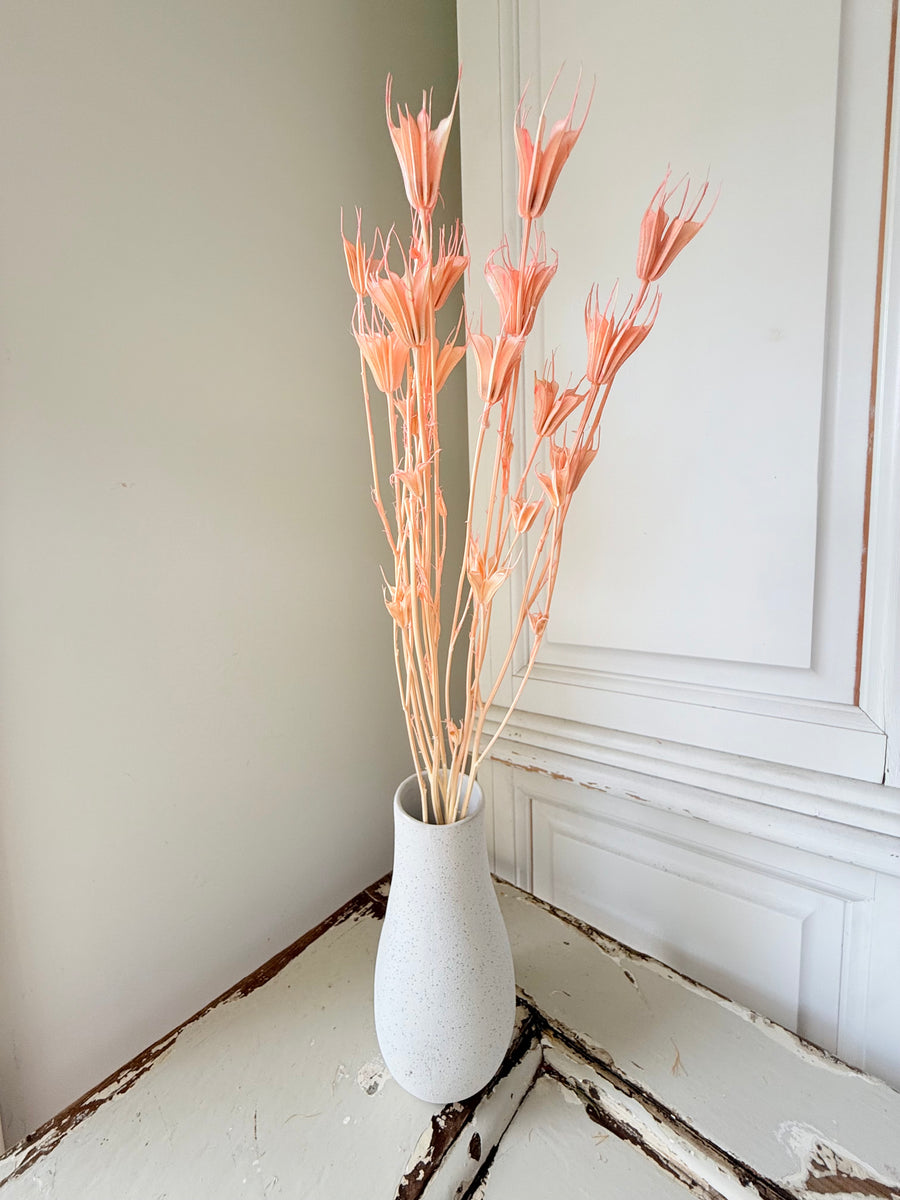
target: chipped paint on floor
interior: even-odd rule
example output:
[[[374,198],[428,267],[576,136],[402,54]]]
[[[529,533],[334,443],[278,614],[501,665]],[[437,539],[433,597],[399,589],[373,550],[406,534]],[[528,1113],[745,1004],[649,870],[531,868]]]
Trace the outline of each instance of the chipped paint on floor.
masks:
[[[798,1158],[798,1170],[789,1180],[793,1190],[799,1195],[810,1197],[851,1194],[855,1196],[873,1197],[877,1200],[900,1200],[900,1175],[889,1165],[879,1168],[859,1161],[832,1136],[810,1126],[786,1121],[779,1129],[777,1136]],[[896,1139],[900,1142],[900,1126],[895,1132]]]
[[[517,1197],[617,1195],[658,1200],[687,1200],[684,1186],[624,1138],[605,1130],[598,1134],[598,1126],[583,1106],[572,1107],[566,1100],[566,1087],[550,1075],[543,1075],[528,1094],[499,1145],[497,1153],[485,1179],[484,1200],[512,1200]]]
[[[885,1083],[843,1063],[781,1027],[684,976],[503,882],[497,886],[513,946],[517,986],[541,1018],[581,1053],[602,1064],[623,1090],[693,1131],[735,1163],[748,1168],[779,1190],[807,1194],[797,1187],[797,1157],[775,1134],[788,1113],[795,1123],[833,1131],[855,1161],[873,1165],[874,1177],[900,1178],[900,1095]]]
[[[356,1077],[358,1085],[367,1095],[376,1095],[382,1090],[389,1075],[387,1068],[381,1056],[377,1055],[374,1059],[360,1067]]]
[[[727,1200],[808,1200],[825,1195],[900,1200],[900,1096],[886,1085],[847,1067],[756,1015],[509,886],[497,887],[513,948],[520,998],[513,1044],[497,1076],[481,1094],[442,1109],[411,1098],[391,1079],[377,1050],[371,1000],[375,952],[384,910],[385,887],[368,889],[326,922],[129,1064],[90,1095],[0,1159],[2,1200],[84,1200],[266,1200],[301,1195],[312,1200],[363,1195],[403,1200],[499,1200],[612,1191],[662,1200],[684,1192]]]

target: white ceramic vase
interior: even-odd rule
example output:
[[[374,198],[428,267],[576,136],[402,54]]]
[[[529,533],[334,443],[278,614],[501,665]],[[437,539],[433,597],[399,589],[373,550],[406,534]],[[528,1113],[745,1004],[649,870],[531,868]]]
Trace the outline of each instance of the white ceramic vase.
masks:
[[[415,775],[399,786],[394,799],[395,844],[393,874],[375,969],[375,1022],[379,1045],[386,1064],[395,1080],[413,1096],[437,1105],[462,1100],[479,1091],[494,1076],[510,1044],[515,1016],[515,985],[509,940],[491,880],[484,834],[484,796],[476,782],[465,819],[448,825],[425,824],[421,819],[421,801]]]

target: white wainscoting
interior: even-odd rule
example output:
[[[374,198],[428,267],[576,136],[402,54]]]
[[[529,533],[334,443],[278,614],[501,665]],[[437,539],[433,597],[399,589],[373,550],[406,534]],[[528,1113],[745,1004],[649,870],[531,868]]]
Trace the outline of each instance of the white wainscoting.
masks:
[[[900,1040],[897,1036],[897,993],[900,969],[897,923],[900,913],[900,838],[877,830],[865,830],[766,803],[766,787],[752,801],[715,790],[713,777],[701,788],[506,740],[500,743],[487,780],[492,806],[493,863],[498,873],[640,950],[764,1014],[847,1060],[900,1084]],[[900,817],[886,813],[887,827],[900,826]]]
[[[548,210],[544,232],[560,259],[524,375],[556,348],[558,376],[581,372],[584,297],[595,278],[604,288],[619,273],[628,292],[639,216],[666,164],[723,181],[722,196],[710,222],[665,278],[663,310],[652,337],[623,371],[607,410],[600,452],[575,501],[546,641],[516,717],[498,744],[487,784],[492,796],[492,851],[498,872],[900,1086],[900,521],[900,88],[894,88],[892,126],[887,124],[896,17],[896,0],[459,0],[464,217],[474,264],[516,227],[513,117],[526,81],[533,113],[561,61],[568,63],[553,121],[567,106],[578,63],[598,83],[591,114]],[[474,268],[468,308],[493,311]],[[494,608],[498,650],[509,615]],[[472,386],[471,429],[481,415]],[[524,397],[521,441],[531,417]]]

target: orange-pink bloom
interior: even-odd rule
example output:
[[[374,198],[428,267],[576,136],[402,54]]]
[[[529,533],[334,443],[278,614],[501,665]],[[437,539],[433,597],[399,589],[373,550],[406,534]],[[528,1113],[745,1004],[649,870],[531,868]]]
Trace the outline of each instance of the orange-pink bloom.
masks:
[[[623,316],[617,320],[615,316],[616,287],[612,292],[604,310],[600,310],[596,289],[592,288],[585,307],[585,324],[588,347],[588,357],[586,375],[589,382],[598,387],[610,383],[624,362],[633,354],[650,332],[658,314],[661,294],[657,290],[641,322],[637,321],[639,314],[630,304]]]
[[[402,277],[392,271],[384,264],[383,274],[370,275],[368,282],[368,294],[400,337],[410,347],[424,344],[428,336],[429,313],[427,272],[421,269],[414,271],[408,268]]]
[[[489,605],[495,594],[509,575],[510,567],[502,565],[496,555],[487,556],[480,548],[477,537],[471,537],[466,567],[467,575],[475,602],[481,606]]]
[[[535,638],[539,639],[543,637],[549,618],[549,613],[542,611],[529,611],[528,618]]]
[[[435,310],[439,310],[449,297],[453,289],[464,273],[469,263],[469,258],[465,250],[464,238],[458,223],[449,241],[445,241],[444,229],[441,229],[438,256],[433,268],[433,298]]]
[[[550,442],[550,458],[551,468],[549,474],[538,473],[537,478],[548,497],[552,506],[556,508],[564,507],[579,484],[598,451],[589,445],[577,445],[570,448]]]
[[[482,332],[469,331],[469,340],[474,350],[479,391],[483,404],[493,405],[507,392],[521,358],[525,342],[525,335],[511,336],[501,332],[496,341]]]
[[[443,346],[435,338],[430,343],[418,348],[416,354],[416,369],[427,392],[430,388],[429,375],[432,364],[432,354],[434,371],[433,387],[434,395],[441,391],[453,369],[465,357],[465,346],[456,346],[452,336]]]
[[[361,212],[357,209],[358,227],[356,242],[352,243],[342,234],[342,238],[346,263],[351,284],[358,297],[366,294],[368,276],[371,270],[373,255],[368,253],[361,236]]]
[[[510,501],[514,526],[518,533],[527,532],[533,525],[543,505],[543,499],[528,502],[514,498]]]
[[[393,484],[401,483],[421,501],[425,492],[425,476],[428,464],[420,462],[410,470],[399,469],[391,477]]]
[[[535,377],[534,392],[535,401],[533,418],[535,432],[538,437],[545,437],[553,434],[584,400],[585,396],[574,389],[568,388],[558,397],[559,387],[557,381]]]
[[[442,167],[458,96],[458,86],[449,115],[439,122],[434,130],[431,126],[431,98],[424,93],[422,108],[415,118],[406,106],[405,112],[397,107],[397,125],[393,124],[391,116],[391,92],[392,78],[388,75],[385,102],[388,127],[400,166],[408,201],[415,210],[423,215],[432,213],[438,200]]]
[[[385,594],[385,605],[392,618],[399,628],[404,629],[408,627],[411,621],[411,605],[410,590],[404,582],[400,581],[394,588],[387,586]]]
[[[543,235],[537,241],[535,249],[522,272],[512,264],[506,239],[488,260],[485,266],[485,276],[498,301],[502,328],[510,334],[529,333],[533,326],[537,308],[557,269],[557,262],[548,263],[545,252]]]
[[[577,446],[568,452],[568,460],[567,467],[569,478],[569,485],[570,491],[574,491],[579,485],[588,468],[597,456],[598,448],[587,445]]]
[[[374,502],[393,561],[390,583],[385,573],[384,601],[393,620],[396,670],[421,793],[423,821],[453,821],[466,816],[475,775],[500,737],[537,658],[558,576],[564,526],[574,492],[597,455],[602,417],[616,373],[647,337],[659,311],[658,279],[706,221],[708,187],[670,186],[668,173],[643,216],[637,260],[639,283],[634,297],[618,312],[615,290],[603,309],[595,286],[586,301],[587,370],[580,378],[563,372],[559,384],[553,354],[533,378],[533,435],[517,405],[525,345],[558,264],[538,227],[583,127],[575,113],[585,107],[580,78],[568,113],[553,125],[548,116],[556,80],[533,123],[521,98],[514,121],[521,237],[512,247],[504,236],[484,270],[499,307],[499,324],[473,331],[463,311],[444,328],[447,307],[454,307],[470,259],[465,233],[458,221],[441,230],[435,218],[447,145],[458,96],[448,117],[432,125],[432,99],[426,92],[419,112],[392,105],[390,76],[385,91],[386,119],[411,208],[411,234],[379,233],[367,248],[359,218],[355,241],[342,236],[346,265],[354,291],[352,326],[359,348]],[[476,435],[455,602],[448,627],[441,605],[453,541],[441,480],[440,390],[471,347],[483,409]],[[515,570],[522,574],[501,629],[492,621],[492,604]],[[509,708],[503,713],[504,679],[523,649],[526,659]],[[465,677],[465,717],[457,724],[448,711],[454,679]],[[376,429],[376,408],[386,411],[386,428]],[[464,671],[452,656],[466,652]]]
[[[683,182],[684,190],[677,212],[669,216],[664,207],[681,188],[681,183],[667,191],[670,172],[668,171],[654,195],[641,223],[636,271],[637,277],[645,282],[656,281],[662,276],[680,252],[700,230],[712,211],[715,201],[702,220],[696,217],[709,189],[709,182],[704,182],[693,201],[689,203],[690,181],[686,176]]]
[[[354,330],[354,334],[378,388],[388,396],[397,390],[401,385],[408,358],[408,348],[395,332],[361,331]]]
[[[457,346],[451,340],[444,344],[436,355],[434,367],[434,388],[435,394],[441,390],[453,369],[465,357],[465,345]]]
[[[546,146],[542,145],[545,123],[546,106],[553,89],[552,86],[540,114],[534,143],[522,119],[523,94],[516,117],[515,133],[519,172],[518,211],[521,218],[538,218],[544,213],[563,167],[583,128],[593,95],[593,88],[582,123],[576,128],[572,126],[578,95],[577,89],[567,116],[553,125],[548,136]]]

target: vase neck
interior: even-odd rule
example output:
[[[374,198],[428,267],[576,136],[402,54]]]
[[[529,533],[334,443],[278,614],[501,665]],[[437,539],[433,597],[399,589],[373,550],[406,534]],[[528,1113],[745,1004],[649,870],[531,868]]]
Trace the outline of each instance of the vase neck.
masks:
[[[417,777],[413,775],[404,780],[395,794],[395,822],[409,820],[428,827],[448,827],[435,821],[430,795],[428,799],[429,820],[425,823],[422,819],[422,799]],[[482,814],[484,806],[484,797],[482,789],[476,781],[472,786],[465,818],[450,824],[458,825],[478,817]],[[469,777],[463,774],[459,779],[459,796],[464,799],[469,788]]]

